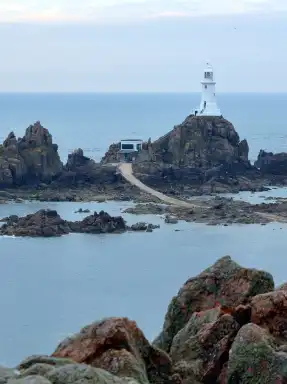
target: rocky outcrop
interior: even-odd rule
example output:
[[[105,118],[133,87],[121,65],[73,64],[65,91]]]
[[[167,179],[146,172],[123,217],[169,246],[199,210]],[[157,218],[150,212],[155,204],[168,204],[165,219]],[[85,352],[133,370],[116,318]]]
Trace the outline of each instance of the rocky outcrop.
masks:
[[[106,164],[119,162],[118,161],[118,152],[120,149],[120,143],[114,143],[109,146],[108,150],[103,157],[101,161],[102,164]]]
[[[265,293],[274,289],[274,284],[272,276],[266,272],[250,269],[242,268],[228,256],[221,259],[210,268],[207,269],[198,276],[188,280],[172,300],[168,308],[162,332],[155,342],[155,345],[169,353],[174,338],[179,331],[187,324],[192,315],[196,312],[201,312],[219,306],[224,308],[235,309],[238,305],[248,303],[252,297],[261,293]]]
[[[41,125],[39,121],[28,127],[23,138],[17,139],[12,131],[0,147],[0,185],[5,186],[9,186],[45,182],[49,182],[62,172],[62,164],[58,154],[58,146],[52,142],[52,137],[48,130]]]
[[[260,150],[257,160],[255,163],[255,166],[260,169],[260,170],[263,175],[268,175],[283,176],[287,177],[287,153],[280,153],[274,154],[271,152],[265,152],[264,150]]]
[[[110,166],[104,166],[85,156],[84,155],[83,150],[79,148],[72,153],[68,155],[68,159],[66,164],[63,169],[63,172],[60,174],[55,183],[56,185],[67,186],[79,186],[96,184],[104,190],[109,184],[115,184],[123,181],[122,180],[121,176],[116,173],[116,167],[112,165]]]
[[[73,222],[62,219],[55,210],[39,210],[38,212],[22,217],[14,215],[1,219],[0,222],[5,222],[0,228],[0,235],[16,236],[23,237],[53,237],[65,235],[71,233],[103,234],[104,233],[122,233],[128,231],[141,231],[150,232],[159,227],[152,224],[144,223],[138,223],[131,226],[127,226],[122,216],[114,217],[103,211],[98,213],[96,212],[86,217],[82,220]]]
[[[156,162],[171,164],[178,166],[187,166],[197,168],[209,169],[220,166],[233,166],[239,171],[240,169],[244,170],[250,166],[248,159],[248,155],[249,149],[246,140],[240,142],[239,136],[232,124],[223,118],[219,117],[202,117],[188,116],[182,124],[175,126],[173,130],[164,136],[152,143],[152,148],[155,156]]]
[[[188,116],[182,124],[175,126],[173,130],[149,145],[148,153],[150,161],[141,161],[140,155],[134,167],[134,171],[141,180],[149,185],[158,187],[173,186],[177,190],[185,186],[193,187],[200,193],[228,192],[252,189],[262,187],[258,181],[259,174],[255,167],[251,166],[248,157],[249,148],[246,140],[241,141],[233,125],[222,117],[208,117]]]
[[[53,354],[53,357],[69,358],[79,363],[85,363],[95,367],[101,368],[119,377],[132,377],[141,384],[146,384],[149,382],[161,384],[168,383],[169,377],[171,373],[171,361],[167,354],[150,345],[140,329],[137,326],[135,322],[125,318],[111,318],[95,323],[82,329],[80,333],[63,341]]]

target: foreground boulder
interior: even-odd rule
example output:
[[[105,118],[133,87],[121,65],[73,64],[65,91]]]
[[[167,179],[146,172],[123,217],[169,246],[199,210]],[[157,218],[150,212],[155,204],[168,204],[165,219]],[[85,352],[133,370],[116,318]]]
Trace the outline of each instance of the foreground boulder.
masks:
[[[213,309],[193,314],[186,326],[177,333],[173,340],[170,353],[173,363],[173,368],[175,372],[179,373],[184,382],[188,383],[192,383],[196,380],[205,383],[215,383],[219,375],[224,364],[227,360],[230,347],[240,327],[231,314],[227,314],[219,308]]]
[[[131,377],[137,380],[140,384],[153,383],[167,383],[171,372],[171,361],[167,354],[150,345],[140,329],[137,327],[136,323],[125,318],[107,318],[109,319],[94,323],[82,329],[80,333],[63,341],[53,354],[53,357],[69,358],[79,363],[85,363],[95,367],[102,368],[119,377]]]
[[[0,186],[8,186],[46,182],[49,182],[59,175],[62,171],[63,166],[58,153],[58,146],[52,142],[52,137],[48,130],[41,125],[39,121],[28,127],[23,138],[16,138],[12,131],[0,147]]]
[[[20,364],[20,375],[7,383],[12,384],[90,384],[140,384],[139,382],[130,377],[119,378],[106,371],[99,368],[95,368],[84,364],[78,364],[67,359],[63,359],[49,358],[45,356],[38,356],[37,358],[33,357],[29,359],[29,368],[25,367],[27,365],[27,361]],[[36,360],[45,361],[45,363],[36,363]]]
[[[254,297],[251,302],[251,321],[254,323],[267,330],[275,337],[282,342],[287,342],[287,290],[276,290],[278,291],[271,292]]]
[[[163,330],[154,343],[158,347],[169,353],[173,339],[176,335],[188,322],[194,312],[201,312],[219,306],[223,308],[235,309],[238,305],[248,303],[252,297],[258,294],[268,292],[274,289],[274,282],[272,276],[268,273],[261,271],[241,267],[228,256],[219,260],[211,267],[207,269],[196,277],[189,279],[180,290],[178,294],[172,300],[168,308],[164,323]]]
[[[229,353],[229,361],[227,367],[226,381],[222,381],[222,384],[235,384],[239,383],[254,384],[272,384],[287,383],[287,353],[275,350],[276,347],[274,339],[263,329],[254,324],[248,324],[241,328],[237,335]]]

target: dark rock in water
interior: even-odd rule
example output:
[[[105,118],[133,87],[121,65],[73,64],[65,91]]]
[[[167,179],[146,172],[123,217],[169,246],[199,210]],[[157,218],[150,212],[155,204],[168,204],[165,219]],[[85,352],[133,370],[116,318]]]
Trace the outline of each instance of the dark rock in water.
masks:
[[[99,214],[95,211],[93,215],[90,215],[81,221],[73,222],[69,222],[70,228],[71,228],[71,232],[82,233],[98,234],[103,233],[116,233],[125,232],[127,229],[124,219],[121,216],[117,217],[112,217],[107,213],[102,210]]]
[[[41,125],[39,121],[28,127],[23,138],[17,139],[12,131],[0,147],[0,185],[7,186],[38,183],[51,181],[62,172],[63,167],[58,154],[58,147],[52,141],[52,137],[48,130]]]
[[[247,303],[253,296],[270,291],[274,289],[274,284],[272,276],[266,272],[250,269],[242,268],[228,256],[221,259],[198,276],[188,280],[171,302],[166,315],[162,333],[155,342],[155,345],[164,350],[169,352],[174,337],[187,323],[194,312],[201,312],[219,306],[235,309],[238,305]]]
[[[155,229],[159,228],[161,226],[157,225],[150,224],[143,222],[138,222],[140,223],[133,224],[130,228],[131,231],[144,231],[151,232]]]
[[[102,233],[120,233],[128,230],[122,217],[111,217],[108,213],[101,211],[99,214],[96,212],[80,221],[73,222],[67,221],[61,218],[55,210],[41,210],[37,212],[23,217],[5,218],[6,223],[0,227],[0,235],[37,237],[48,237],[61,236],[72,232],[77,233],[93,233],[97,234]]]
[[[265,152],[264,150],[260,150],[257,160],[255,163],[255,166],[260,169],[260,170],[262,174],[283,175],[287,176],[287,153],[280,153],[274,154],[271,152]]]
[[[171,361],[167,354],[150,345],[144,335],[135,322],[125,318],[109,318],[102,321],[94,323],[84,328],[77,334],[72,337],[68,338],[61,343],[53,354],[54,357],[69,358],[79,363],[85,363],[95,367],[101,368],[119,377],[130,377],[142,384],[154,383],[161,384],[169,383],[169,376],[171,373]]]
[[[70,231],[69,223],[61,218],[56,211],[52,210],[41,210],[37,212],[14,220],[8,220],[0,229],[0,235],[18,236],[41,237],[51,237],[64,235],[69,233]]]
[[[170,224],[176,224],[178,223],[178,219],[174,217],[167,215],[165,219],[165,223]]]
[[[12,215],[1,219],[0,222],[4,222],[8,224],[16,223],[19,219],[20,218],[16,215]]]
[[[80,208],[79,210],[75,211],[75,213],[90,213],[90,210],[88,209],[84,209]]]

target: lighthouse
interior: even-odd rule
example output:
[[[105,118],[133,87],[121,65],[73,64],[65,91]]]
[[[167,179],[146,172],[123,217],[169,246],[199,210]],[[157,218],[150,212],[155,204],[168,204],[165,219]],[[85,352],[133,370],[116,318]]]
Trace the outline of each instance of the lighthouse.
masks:
[[[221,112],[217,105],[215,87],[216,83],[214,80],[214,72],[212,67],[208,62],[204,71],[204,76],[201,82],[202,86],[202,91],[200,107],[194,111],[194,114],[198,116],[222,116]]]

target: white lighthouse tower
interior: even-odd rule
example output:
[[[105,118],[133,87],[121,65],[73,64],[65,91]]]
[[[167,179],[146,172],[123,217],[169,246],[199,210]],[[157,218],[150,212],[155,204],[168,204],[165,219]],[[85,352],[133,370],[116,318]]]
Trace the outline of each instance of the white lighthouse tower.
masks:
[[[204,77],[201,82],[202,86],[202,93],[200,107],[193,113],[198,116],[222,116],[221,112],[217,105],[215,87],[216,83],[214,80],[214,74],[212,66],[208,62],[204,71]]]

